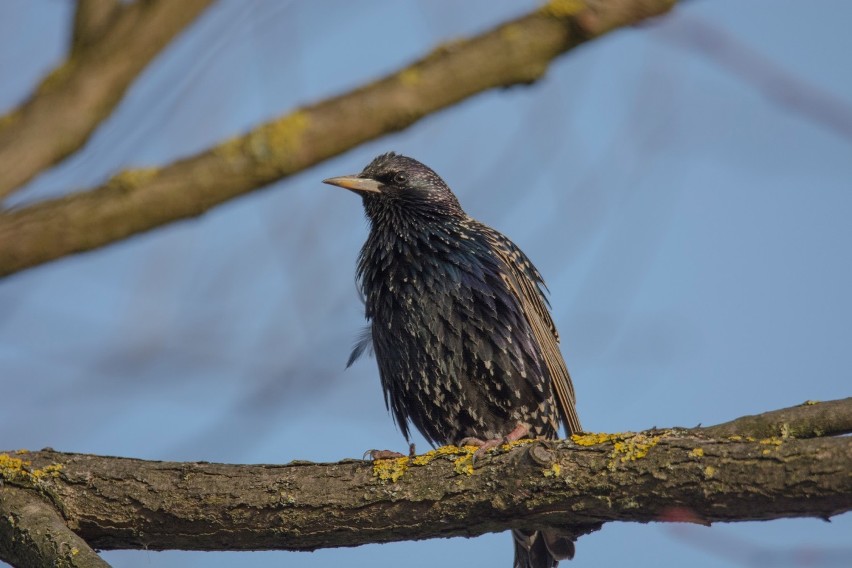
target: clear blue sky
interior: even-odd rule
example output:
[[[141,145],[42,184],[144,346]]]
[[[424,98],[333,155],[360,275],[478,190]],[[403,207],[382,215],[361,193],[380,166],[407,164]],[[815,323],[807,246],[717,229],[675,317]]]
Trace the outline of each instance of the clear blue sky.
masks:
[[[344,371],[344,363],[364,317],[354,286],[354,260],[367,232],[359,199],[319,183],[326,177],[359,171],[375,154],[392,149],[425,161],[449,182],[470,214],[506,233],[526,251],[547,279],[584,426],[590,431],[625,431],[657,426],[707,424],[806,401],[850,396],[852,357],[852,67],[851,2],[841,0],[804,4],[787,0],[691,0],[663,22],[618,32],[560,58],[538,85],[485,94],[207,214],[93,253],[66,259],[0,281],[0,448],[43,448],[157,459],[279,463],[297,459],[328,461],[360,456],[365,449],[405,447],[384,407],[374,361],[367,359]],[[297,2],[222,0],[150,66],[82,152],[35,180],[8,203],[21,203],[92,186],[123,167],[164,164],[310,101],[346,90],[395,69],[440,42],[475,33],[535,5],[519,1]],[[810,519],[701,527],[612,524],[579,542],[575,566],[844,566],[852,564],[852,514],[827,523]],[[410,566],[511,566],[511,538],[504,534],[303,553],[107,552],[104,557],[119,566]],[[0,110],[20,102],[65,51],[73,3],[53,0],[0,3]],[[814,562],[800,561],[802,551],[815,551]]]

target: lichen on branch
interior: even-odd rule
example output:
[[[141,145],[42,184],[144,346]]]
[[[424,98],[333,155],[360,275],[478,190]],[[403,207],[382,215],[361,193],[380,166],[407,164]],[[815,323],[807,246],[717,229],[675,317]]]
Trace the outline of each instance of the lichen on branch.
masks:
[[[196,216],[220,204],[298,172],[373,139],[410,126],[426,116],[488,90],[533,83],[545,73],[550,63],[562,53],[619,27],[629,26],[670,10],[672,0],[620,0],[612,2],[568,2],[558,1],[476,36],[438,46],[420,60],[350,92],[294,110],[243,135],[236,136],[194,156],[157,168],[153,174],[123,192],[109,184],[0,214],[0,277],[65,256],[91,250],[175,221]],[[80,145],[80,136],[59,136],[56,119],[44,119],[36,125],[35,113],[16,112],[0,122],[0,197],[39,171]],[[71,61],[50,80],[51,89],[82,73],[78,62]],[[71,118],[89,121],[75,127],[75,133],[91,126],[90,113],[71,112]],[[44,113],[71,111],[59,101],[45,106]],[[185,2],[155,1],[153,6],[183,6]],[[28,143],[20,133],[35,132]],[[74,142],[57,149],[56,145],[71,138]],[[139,179],[133,171],[119,175]],[[59,97],[66,89],[57,87]]]
[[[754,436],[748,426],[756,417],[748,417],[741,433],[709,437],[712,428],[656,429],[635,433],[580,434],[561,441],[519,441],[472,460],[476,447],[442,447],[418,456],[375,461],[349,460],[329,464],[243,465],[159,462],[48,451],[0,453],[0,475],[6,485],[48,498],[61,512],[69,526],[92,546],[103,549],[123,548],[221,550],[224,541],[231,550],[287,549],[292,550],[450,536],[470,536],[509,529],[548,526],[594,526],[611,521],[642,522],[673,520],[673,510],[699,524],[807,516],[826,518],[852,509],[852,437]],[[786,415],[789,432],[800,431],[800,426],[852,421],[852,398],[764,413],[757,416],[771,422]]]

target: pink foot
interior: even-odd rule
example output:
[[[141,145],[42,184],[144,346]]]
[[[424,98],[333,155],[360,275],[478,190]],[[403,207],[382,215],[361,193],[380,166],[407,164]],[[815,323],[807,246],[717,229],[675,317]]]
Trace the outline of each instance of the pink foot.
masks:
[[[368,450],[363,456],[365,460],[369,456],[371,460],[392,459],[406,457],[404,454],[389,450]],[[411,443],[409,447],[409,453],[407,457],[412,458],[416,456],[415,444]]]
[[[518,423],[514,430],[502,438],[496,438],[488,440],[484,440],[473,437],[466,437],[459,442],[460,446],[470,445],[479,447],[473,455],[474,461],[490,450],[501,445],[516,441],[528,435],[530,431],[529,425],[522,423]]]

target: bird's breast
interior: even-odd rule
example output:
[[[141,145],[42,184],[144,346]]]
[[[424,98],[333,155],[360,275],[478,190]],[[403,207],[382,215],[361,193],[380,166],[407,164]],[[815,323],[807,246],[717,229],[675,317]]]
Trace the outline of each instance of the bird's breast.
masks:
[[[495,255],[479,247],[475,239],[455,243],[433,238],[425,242],[409,241],[391,241],[382,246],[363,250],[361,277],[368,317],[371,321],[374,347],[386,394],[399,419],[408,418],[431,439],[445,443],[467,435],[491,436],[505,429],[511,430],[518,420],[541,422],[544,429],[550,429],[549,402],[545,387],[545,373],[522,308],[507,286]]]

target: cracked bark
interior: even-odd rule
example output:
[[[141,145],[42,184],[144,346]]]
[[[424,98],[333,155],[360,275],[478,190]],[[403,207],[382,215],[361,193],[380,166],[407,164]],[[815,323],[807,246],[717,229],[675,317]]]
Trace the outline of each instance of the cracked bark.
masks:
[[[74,568],[100,568],[108,566],[85,542],[68,527],[56,508],[37,493],[16,487],[0,485],[0,559],[7,561],[17,568],[40,568],[46,566]]]
[[[329,464],[294,462],[284,465],[242,465],[161,462],[48,451],[6,454],[6,462],[23,459],[30,463],[17,469],[5,465],[0,470],[7,484],[27,488],[51,500],[73,531],[94,547],[102,549],[301,550],[403,540],[475,535],[515,528],[603,523],[614,521],[644,522],[688,519],[704,523],[771,519],[808,516],[826,518],[852,509],[852,437],[760,437],[768,432],[747,416],[720,437],[707,437],[708,429],[653,430],[638,434],[588,435],[565,441],[531,443],[485,457],[471,474],[465,473],[466,454],[433,455],[420,466],[406,458],[370,463],[355,459]],[[848,399],[767,413],[769,422],[786,414],[785,432],[797,431],[806,424],[837,433],[852,430],[852,398]]]
[[[171,222],[196,216],[219,204],[293,174],[375,138],[407,127],[426,116],[486,90],[536,82],[557,56],[617,28],[631,25],[669,11],[675,0],[616,0],[597,2],[556,1],[480,35],[440,46],[426,57],[386,77],[344,94],[297,110],[199,154],[160,168],[124,171],[99,187],[0,214],[0,277],[71,254],[88,251]],[[2,164],[4,131],[0,129],[0,187],[20,184],[21,175],[11,176]]]

